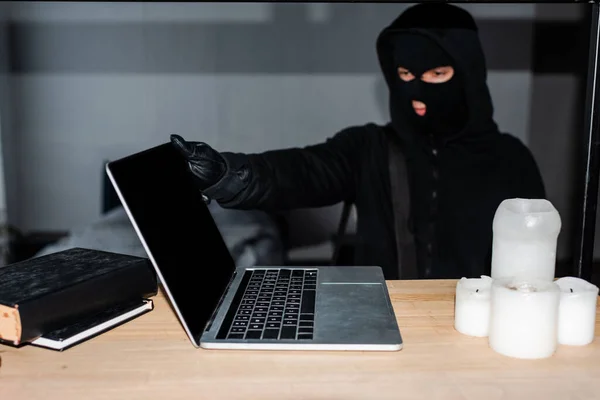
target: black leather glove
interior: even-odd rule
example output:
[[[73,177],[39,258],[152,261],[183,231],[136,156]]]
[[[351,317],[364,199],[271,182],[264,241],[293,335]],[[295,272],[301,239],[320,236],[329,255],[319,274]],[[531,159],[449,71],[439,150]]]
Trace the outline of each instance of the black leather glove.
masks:
[[[180,152],[188,162],[189,168],[193,175],[197,178],[197,182],[201,190],[211,187],[218,182],[224,176],[227,169],[227,165],[222,155],[217,151],[205,143],[201,142],[188,142],[178,135],[170,135],[171,142]]]

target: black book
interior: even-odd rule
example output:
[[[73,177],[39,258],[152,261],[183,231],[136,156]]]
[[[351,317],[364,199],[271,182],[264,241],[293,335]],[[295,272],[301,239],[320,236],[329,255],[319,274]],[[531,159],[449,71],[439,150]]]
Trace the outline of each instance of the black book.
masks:
[[[101,310],[133,300],[152,297],[157,294],[158,288],[156,276],[149,260],[145,258],[81,248],[74,248],[12,264],[0,269],[0,340],[15,345],[33,341],[45,334],[75,323],[92,312]]]
[[[47,333],[32,341],[31,345],[62,351],[81,343],[115,328],[140,316],[152,310],[153,308],[153,301],[149,299],[139,299],[112,306],[100,311],[91,313],[81,318],[76,322],[65,326],[62,328]]]

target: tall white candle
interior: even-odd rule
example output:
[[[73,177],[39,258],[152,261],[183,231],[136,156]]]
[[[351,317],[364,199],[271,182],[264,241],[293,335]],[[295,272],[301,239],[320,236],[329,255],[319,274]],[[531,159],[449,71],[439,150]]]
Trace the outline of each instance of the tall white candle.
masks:
[[[542,199],[526,199],[514,198],[503,201],[497,209],[493,221],[493,238],[491,270],[492,279],[504,278],[537,279],[549,281],[553,280],[555,276],[555,269],[557,240],[562,225],[560,215],[550,201]]]
[[[481,276],[481,278],[463,278],[459,280],[456,287],[455,304],[455,320],[454,325],[456,330],[461,333],[466,335],[478,337],[488,337],[490,316],[490,294],[492,279],[487,276]]]
[[[556,280],[556,284],[560,287],[561,291],[558,321],[558,340],[559,344],[570,345],[586,345],[592,342],[594,338],[596,317],[597,301],[599,291],[598,287],[582,279],[574,277],[565,277]]]
[[[491,313],[489,337],[489,345],[495,351],[506,356],[525,359],[537,359],[550,357],[555,352],[557,345],[557,330],[560,290],[557,283],[539,280],[498,279],[493,282],[491,292]]]

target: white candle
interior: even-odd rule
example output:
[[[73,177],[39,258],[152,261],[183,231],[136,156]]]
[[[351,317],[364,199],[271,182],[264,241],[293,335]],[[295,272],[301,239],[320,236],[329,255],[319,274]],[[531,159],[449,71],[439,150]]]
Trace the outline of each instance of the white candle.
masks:
[[[595,333],[595,329],[597,301],[599,291],[598,287],[582,279],[573,277],[565,277],[557,280],[556,283],[560,288],[561,292],[558,321],[558,340],[559,344],[580,346],[589,344],[593,341]]]
[[[555,269],[557,240],[562,225],[559,213],[548,200],[540,199],[524,199],[516,198],[504,200],[496,211],[493,222],[493,237],[491,271],[492,279],[505,278],[514,278],[552,281],[555,276]]]
[[[493,282],[491,292],[491,313],[489,337],[489,345],[496,352],[510,357],[526,359],[537,359],[550,357],[555,352],[557,345],[557,331],[560,290],[556,283],[539,280],[498,279]]]
[[[455,320],[454,325],[456,330],[463,334],[476,337],[484,337],[488,336],[490,316],[490,294],[492,279],[487,276],[481,276],[481,278],[463,278],[459,280],[456,287],[455,306]]]

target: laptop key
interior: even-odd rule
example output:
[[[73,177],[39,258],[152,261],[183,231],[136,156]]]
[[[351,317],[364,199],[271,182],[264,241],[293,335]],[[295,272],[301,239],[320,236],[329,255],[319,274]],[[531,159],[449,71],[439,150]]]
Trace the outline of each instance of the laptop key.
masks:
[[[244,334],[242,333],[230,333],[227,338],[230,339],[244,339]]]
[[[313,339],[313,335],[311,332],[310,334],[306,333],[299,333],[298,335],[298,339],[301,340],[311,340]]]
[[[307,290],[303,292],[301,308],[301,313],[314,313],[315,305],[315,297],[316,291],[312,290]]]
[[[278,339],[279,333],[279,329],[266,329],[264,332],[262,339]]]
[[[269,328],[278,328],[282,325],[281,324],[280,322],[270,322],[266,324],[266,327]]]
[[[248,339],[260,339],[261,337],[262,331],[260,330],[250,330],[246,332],[246,334],[245,338]]]
[[[314,321],[314,314],[301,314],[300,316],[300,320],[303,321]]]
[[[232,333],[244,333],[246,330],[246,328],[240,327],[232,327],[231,330]]]
[[[264,328],[264,324],[257,324],[253,323],[249,325],[249,329],[252,330],[262,330]]]
[[[296,326],[283,326],[281,330],[281,334],[280,338],[283,339],[295,339],[296,337]]]

